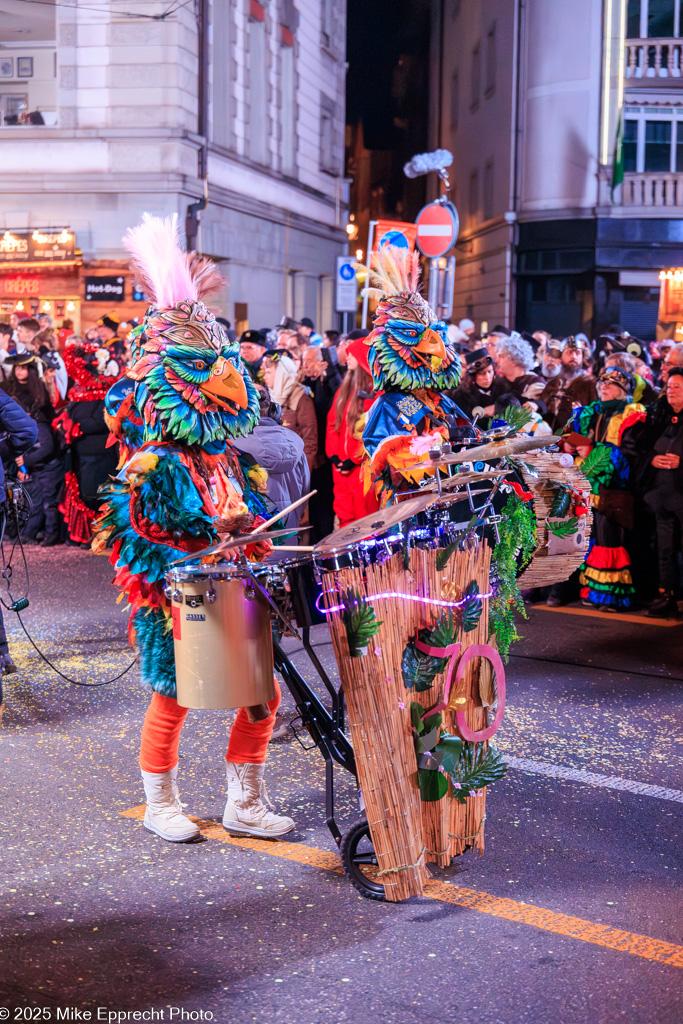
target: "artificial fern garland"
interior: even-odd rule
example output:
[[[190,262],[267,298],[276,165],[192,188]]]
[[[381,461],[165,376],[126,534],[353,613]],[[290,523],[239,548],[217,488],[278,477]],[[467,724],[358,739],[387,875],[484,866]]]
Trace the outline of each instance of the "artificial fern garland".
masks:
[[[507,660],[510,644],[520,638],[513,619],[516,610],[526,618],[523,600],[517,583],[517,559],[519,554],[523,563],[528,561],[536,547],[536,519],[530,503],[522,501],[514,492],[508,499],[502,511],[502,519],[499,525],[499,541],[493,549],[491,577],[495,593],[489,604],[489,628],[495,636],[497,646],[503,658]]]

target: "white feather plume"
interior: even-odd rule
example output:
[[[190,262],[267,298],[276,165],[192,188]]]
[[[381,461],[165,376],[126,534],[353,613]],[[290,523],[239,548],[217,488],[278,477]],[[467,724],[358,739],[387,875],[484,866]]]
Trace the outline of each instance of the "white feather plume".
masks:
[[[197,283],[193,276],[188,255],[180,247],[177,213],[163,219],[143,212],[142,223],[128,230],[122,241],[132,255],[131,265],[139,282],[147,293],[153,305],[160,309],[171,307],[184,300],[197,301],[198,297]]]
[[[406,176],[410,178],[414,178],[433,171],[438,171],[450,166],[453,162],[453,155],[450,151],[443,149],[437,149],[437,150],[415,155],[412,159],[405,164],[403,169]]]

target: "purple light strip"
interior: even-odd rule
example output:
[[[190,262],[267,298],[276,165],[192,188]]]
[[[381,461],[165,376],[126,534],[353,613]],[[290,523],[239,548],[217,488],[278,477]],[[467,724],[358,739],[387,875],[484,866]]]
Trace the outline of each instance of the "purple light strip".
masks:
[[[485,594],[472,595],[456,602],[407,594],[391,591],[360,598],[365,603],[370,603],[374,601],[392,598],[397,598],[409,601],[449,608],[456,608],[461,607],[473,596],[477,599],[482,601],[493,596],[493,590]],[[326,594],[336,593],[334,591],[328,591],[320,594],[315,603],[317,610],[326,615],[332,614],[343,610],[344,604],[326,608],[321,607],[319,603]]]

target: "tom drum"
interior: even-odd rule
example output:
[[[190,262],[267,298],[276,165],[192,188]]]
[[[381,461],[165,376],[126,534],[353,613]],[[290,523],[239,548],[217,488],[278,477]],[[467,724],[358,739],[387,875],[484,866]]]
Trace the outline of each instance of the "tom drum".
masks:
[[[170,570],[167,575],[167,592],[171,600],[178,703],[185,707],[203,709],[230,709],[265,704],[275,696],[270,607],[262,593],[242,567],[233,563],[220,563],[216,565],[183,566]]]

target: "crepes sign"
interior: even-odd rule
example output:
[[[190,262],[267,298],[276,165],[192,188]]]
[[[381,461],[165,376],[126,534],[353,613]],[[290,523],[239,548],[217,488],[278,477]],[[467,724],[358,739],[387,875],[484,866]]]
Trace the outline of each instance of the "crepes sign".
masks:
[[[41,263],[60,263],[73,260],[75,253],[75,234],[65,229],[45,230],[36,229],[31,231],[17,231],[7,230],[0,234],[0,264],[8,264],[21,265]]]

